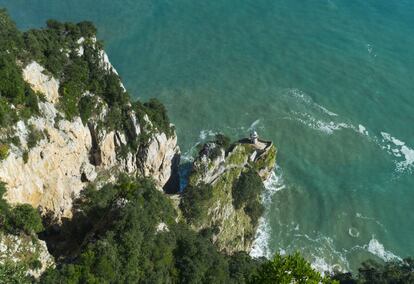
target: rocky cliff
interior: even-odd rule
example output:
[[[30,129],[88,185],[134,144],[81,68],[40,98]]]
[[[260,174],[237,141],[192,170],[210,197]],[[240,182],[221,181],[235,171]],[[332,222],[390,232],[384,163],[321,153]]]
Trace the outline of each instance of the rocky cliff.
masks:
[[[64,24],[49,20],[47,29],[31,30],[22,35],[0,11],[0,180],[6,188],[4,199],[15,208],[20,204],[29,204],[41,213],[47,229],[46,235],[68,221],[74,221],[73,214],[84,212],[75,211],[74,202],[85,188],[99,189],[111,182],[116,182],[119,176],[144,177],[152,179],[157,190],[175,194],[179,188],[178,168],[180,160],[180,153],[174,128],[170,123],[164,106],[155,99],[145,103],[131,100],[117,73],[96,37],[96,31],[91,23]],[[257,228],[257,222],[263,210],[260,199],[263,183],[269,176],[275,165],[276,149],[271,142],[243,140],[231,144],[221,135],[218,140],[206,144],[193,163],[187,186],[182,193],[172,196],[171,201],[176,205],[179,218],[184,219],[196,231],[208,237],[221,250],[231,254],[237,251],[249,251]],[[35,231],[5,230],[0,227],[0,265],[9,261],[23,263],[27,274],[37,277],[54,262],[47,250],[45,242],[39,240]],[[169,232],[168,226],[161,221],[157,226],[157,232]],[[0,225],[4,225],[5,220],[0,214]]]
[[[34,61],[23,68],[24,79],[39,94],[44,96],[44,100],[39,103],[39,114],[32,117],[26,121],[21,120],[11,127],[16,143],[11,143],[8,156],[0,162],[0,180],[6,183],[7,189],[6,199],[12,204],[21,203],[28,203],[36,208],[40,208],[44,214],[51,214],[57,220],[63,217],[70,218],[72,201],[78,196],[81,190],[91,182],[100,181],[101,183],[113,179],[118,173],[139,174],[153,178],[161,190],[176,173],[179,151],[175,133],[169,136],[153,127],[148,115],[143,112],[141,120],[131,106],[125,122],[129,124],[128,132],[124,129],[108,129],[104,125],[110,107],[98,97],[89,92],[85,92],[82,96],[87,96],[100,104],[100,114],[84,122],[78,115],[70,119],[65,118],[65,114],[59,110],[59,81],[51,76],[45,75],[43,67]],[[138,140],[145,135],[146,143],[138,143],[132,146],[129,141]]]
[[[188,193],[200,191],[209,191],[209,193],[196,193],[203,196],[199,202],[201,204],[200,213],[197,217],[191,216],[187,219],[197,231],[209,231],[211,239],[221,250],[231,253],[238,251],[250,251],[257,226],[257,219],[261,212],[261,206],[259,202],[260,192],[252,193],[254,187],[263,188],[262,182],[268,178],[275,165],[276,155],[276,149],[272,143],[268,142],[250,143],[248,139],[237,142],[226,149],[213,142],[206,144],[194,162],[187,187],[184,191],[181,207],[185,214],[189,207],[185,204]],[[238,192],[243,190],[244,185],[239,182],[247,183],[249,200],[236,199],[238,195],[242,196],[246,192]],[[252,208],[256,208],[259,213],[251,214]],[[252,176],[252,182],[246,179],[247,176]]]

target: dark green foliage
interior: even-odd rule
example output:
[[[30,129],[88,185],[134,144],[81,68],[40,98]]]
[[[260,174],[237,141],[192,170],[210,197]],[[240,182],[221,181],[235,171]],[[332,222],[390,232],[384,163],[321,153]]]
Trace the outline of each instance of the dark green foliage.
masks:
[[[28,151],[24,151],[22,155],[23,160],[25,164],[28,162],[29,156]]]
[[[29,149],[30,149],[36,146],[38,142],[44,138],[46,138],[45,137],[44,133],[36,128],[32,125],[30,125],[29,128],[29,133],[27,139],[27,145]]]
[[[212,197],[212,189],[211,185],[202,184],[195,186],[189,186],[184,190],[180,204],[180,208],[182,211],[186,219],[190,222],[196,222],[206,215],[209,203]]]
[[[228,283],[230,280],[228,267],[228,263],[224,257],[218,253],[210,242],[194,233],[186,232],[184,231],[178,240],[176,250],[175,248],[176,265],[179,272],[179,283]]]
[[[163,132],[169,137],[173,136],[174,131],[173,127],[171,127],[170,123],[165,106],[161,102],[156,99],[150,99],[149,102],[142,104],[139,102],[134,103],[134,109],[138,116],[139,120],[142,124],[144,121],[143,117],[146,113],[152,123],[158,130],[158,131]]]
[[[248,171],[242,173],[238,180],[234,185],[232,191],[233,200],[233,204],[237,210],[244,207],[245,212],[249,215],[254,225],[257,224],[258,220],[263,213],[264,209],[262,204],[260,202],[260,197],[264,189],[263,183],[260,177],[255,170],[250,168]]]
[[[37,233],[43,230],[42,220],[38,211],[31,206],[27,204],[19,205],[13,208],[3,199],[3,195],[4,195],[6,191],[5,184],[0,182],[0,229],[8,233],[17,234],[24,232],[27,234]]]
[[[83,123],[86,124],[93,114],[97,113],[98,109],[98,104],[97,106],[96,98],[92,96],[85,96],[80,99],[79,104],[80,117],[81,117]]]
[[[27,204],[21,204],[23,205],[18,205],[13,209],[11,215],[13,228],[18,230],[23,231],[28,234],[41,232],[43,229],[42,220],[40,216],[37,211],[31,205]]]
[[[264,259],[255,259],[251,257],[245,252],[238,252],[229,257],[229,266],[230,278],[234,279],[235,283],[248,283],[248,280],[256,273],[259,266],[261,264],[266,260]]]
[[[230,138],[220,133],[218,134],[216,134],[214,142],[215,142],[215,144],[222,148],[226,151],[230,148],[231,144],[231,142]]]
[[[21,49],[23,45],[23,43],[20,32],[17,28],[15,24],[9,17],[5,9],[0,9],[0,52],[3,56],[5,53],[10,54],[14,54],[18,53]]]
[[[188,228],[187,224],[177,224],[174,220],[176,216],[173,208],[167,197],[155,189],[153,183],[148,180],[133,180],[124,177],[117,185],[108,185],[98,191],[92,187],[85,190],[80,199],[75,205],[77,213],[73,220],[72,234],[64,236],[68,239],[76,239],[76,243],[66,249],[71,253],[67,261],[56,269],[51,269],[42,276],[42,283],[135,283],[140,282],[153,283],[233,283],[232,274],[237,281],[247,278],[247,274],[240,271],[244,267],[249,271],[254,271],[255,261],[241,260],[240,256],[234,258],[225,256],[219,253],[211,242]],[[168,230],[162,231],[157,231],[157,227],[160,222],[164,222],[168,226]],[[232,275],[229,271],[231,262]],[[74,251],[79,253],[73,255]]]
[[[302,258],[298,252],[294,254],[285,256],[277,255],[272,260],[264,262],[259,268],[252,278],[251,283],[307,283],[311,284],[326,283],[330,283],[333,281],[328,278],[323,277],[311,267],[310,263]]]
[[[7,158],[7,157],[9,153],[9,146],[6,144],[0,144],[0,161],[1,161]]]
[[[208,153],[208,157],[212,160],[216,159],[217,158],[222,154],[222,150],[224,150],[227,154],[231,146],[231,143],[230,138],[220,133],[215,135],[215,139],[211,142],[210,142],[203,146],[209,148]]]
[[[0,265],[0,283],[15,284],[21,284],[32,283],[31,279],[26,275],[26,271],[27,271],[25,266],[19,263],[16,263],[12,261],[7,261],[1,264]]]
[[[337,273],[332,276],[333,279],[337,280],[341,283],[349,284],[356,283],[376,283],[380,284],[393,283],[414,283],[414,259],[408,258],[401,261],[391,261],[384,264],[381,264],[373,260],[369,260],[363,263],[358,270],[358,277],[353,277],[352,273]]]
[[[10,19],[5,11],[1,8],[0,13],[0,127],[6,127],[14,124],[20,118],[25,120],[34,114],[38,114],[37,96],[23,80],[21,68],[18,64],[18,59],[24,55],[23,49],[24,45],[22,34],[17,30],[15,25]]]
[[[20,68],[16,64],[14,55],[8,54],[3,54],[0,58],[0,96],[7,98],[11,102],[15,104],[21,104],[24,100],[24,95],[25,85]]]

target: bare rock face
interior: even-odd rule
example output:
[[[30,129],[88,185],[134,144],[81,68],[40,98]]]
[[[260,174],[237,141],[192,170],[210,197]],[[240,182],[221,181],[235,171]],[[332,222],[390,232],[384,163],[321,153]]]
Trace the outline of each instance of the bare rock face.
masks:
[[[143,175],[147,177],[152,177],[160,188],[164,187],[173,175],[176,175],[175,170],[178,166],[178,157],[180,152],[177,143],[177,138],[175,135],[169,138],[168,139],[165,133],[156,133],[151,138],[147,147],[141,149],[138,157],[138,164]]]
[[[23,69],[24,78],[34,90],[43,94],[47,101],[39,103],[40,115],[30,118],[27,122],[21,121],[11,128],[19,140],[19,147],[12,145],[8,157],[0,162],[0,180],[6,184],[7,191],[5,195],[8,202],[12,204],[27,203],[49,215],[58,222],[63,218],[71,218],[73,201],[87,185],[97,179],[104,182],[114,180],[117,174],[122,173],[133,175],[137,174],[152,178],[158,187],[162,190],[177,172],[179,151],[175,134],[168,138],[165,133],[152,129],[150,141],[131,147],[127,139],[133,139],[137,141],[143,130],[135,114],[132,110],[128,119],[130,125],[128,134],[123,130],[108,130],[102,126],[108,112],[108,106],[104,105],[101,115],[85,125],[79,116],[69,120],[58,110],[59,96],[58,92],[59,84],[58,80],[44,74],[44,68],[36,62],[32,62]],[[146,115],[146,123],[152,124]],[[84,96],[95,96],[89,92]]]
[[[32,88],[35,92],[39,92],[45,95],[47,100],[52,103],[57,103],[59,96],[58,89],[59,91],[59,81],[51,76],[44,74],[45,70],[42,66],[37,63],[38,62],[33,61],[23,69],[23,76],[24,80],[30,84]]]
[[[89,150],[91,146],[91,138],[88,127],[84,127],[79,117],[71,122],[64,120],[59,121],[57,129],[47,118],[32,118],[29,122],[35,131],[45,135],[32,149],[20,149],[14,148],[6,160],[0,162],[0,179],[7,184],[6,198],[10,204],[27,203],[46,211],[53,212],[56,217],[71,217],[72,200],[77,197],[84,186],[81,179],[82,172],[89,167]],[[19,136],[22,145],[27,145],[28,134]],[[88,169],[88,176],[95,176],[93,169]],[[22,121],[20,127],[27,130],[28,126]]]

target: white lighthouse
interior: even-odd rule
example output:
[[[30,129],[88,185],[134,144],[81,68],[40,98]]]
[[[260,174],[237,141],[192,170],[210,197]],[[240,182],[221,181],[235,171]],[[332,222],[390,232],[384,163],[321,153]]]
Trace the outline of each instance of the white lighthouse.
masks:
[[[256,131],[253,131],[250,135],[250,137],[251,143],[256,145],[258,141],[258,135]]]

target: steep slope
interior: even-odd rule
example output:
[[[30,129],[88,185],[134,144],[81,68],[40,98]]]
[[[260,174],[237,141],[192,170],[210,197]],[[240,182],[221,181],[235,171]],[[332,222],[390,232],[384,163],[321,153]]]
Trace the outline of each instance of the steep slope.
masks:
[[[24,62],[16,55],[17,68],[24,80],[26,88],[36,95],[36,112],[28,117],[18,116],[12,124],[3,125],[0,129],[0,135],[3,147],[7,147],[7,153],[0,162],[0,180],[6,183],[7,190],[6,197],[10,204],[28,203],[59,222],[61,218],[71,218],[72,203],[82,189],[91,182],[103,183],[112,180],[120,173],[151,177],[160,189],[167,186],[173,191],[176,183],[179,154],[175,132],[167,120],[152,121],[150,116],[157,118],[158,113],[166,111],[156,100],[146,104],[131,102],[115,70],[110,63],[106,54],[92,33],[82,32],[82,25],[78,25],[79,29],[52,22],[45,31],[33,31],[22,38],[33,36],[38,42],[46,35],[52,38],[57,35],[56,45],[59,51],[55,56],[62,59],[62,70],[53,74],[34,59],[43,60],[31,50],[32,46],[22,47],[27,54]],[[13,110],[21,108],[20,103],[9,99],[6,106]],[[46,59],[45,64],[51,64]]]
[[[246,139],[233,144],[229,148],[223,147],[217,141],[206,144],[195,161],[189,179],[188,185],[184,192],[180,206],[188,222],[198,231],[204,231],[208,233],[212,241],[222,250],[231,253],[238,251],[250,251],[257,226],[257,222],[263,209],[259,199],[263,188],[262,181],[268,178],[275,165],[276,149],[271,142],[262,143],[259,147]]]

